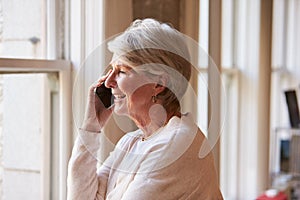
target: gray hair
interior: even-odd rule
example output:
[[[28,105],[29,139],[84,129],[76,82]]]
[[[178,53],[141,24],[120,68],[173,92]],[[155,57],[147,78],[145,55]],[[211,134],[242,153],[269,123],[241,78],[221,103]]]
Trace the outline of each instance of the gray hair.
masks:
[[[113,54],[113,61],[119,59],[129,66],[137,68],[151,75],[155,76],[166,75],[168,78],[168,83],[166,86],[166,90],[159,94],[157,98],[161,99],[165,108],[169,111],[179,110],[180,108],[179,101],[183,96],[187,88],[191,73],[190,55],[186,43],[184,35],[167,24],[159,22],[153,19],[146,19],[142,20],[135,20],[127,30],[108,43],[108,48]]]

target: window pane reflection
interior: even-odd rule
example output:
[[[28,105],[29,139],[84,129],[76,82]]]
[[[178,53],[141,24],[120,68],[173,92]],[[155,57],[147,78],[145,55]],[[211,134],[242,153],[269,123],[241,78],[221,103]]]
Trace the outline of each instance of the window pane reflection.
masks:
[[[45,36],[46,32],[45,29],[46,25],[45,20],[45,1],[39,0],[0,0],[0,57],[23,58],[45,58]]]
[[[45,90],[47,75],[43,74],[9,74],[0,76],[0,164],[0,199],[8,199],[12,200],[23,199],[29,199],[36,200],[41,199],[41,193],[43,185],[42,181],[45,171],[43,171],[43,163],[46,155],[44,155],[45,135],[45,122],[46,116],[50,113],[46,113],[45,96]]]

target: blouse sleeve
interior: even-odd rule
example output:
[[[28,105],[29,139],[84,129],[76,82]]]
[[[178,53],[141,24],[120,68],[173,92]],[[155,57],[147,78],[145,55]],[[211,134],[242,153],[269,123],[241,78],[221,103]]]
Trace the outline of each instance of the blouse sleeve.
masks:
[[[97,160],[96,155],[99,148],[99,141],[100,133],[94,133],[80,130],[79,134],[76,138],[71,157],[69,161],[68,170],[68,176],[67,180],[68,190],[67,200],[100,200],[105,199],[106,188],[107,178],[108,180],[109,167],[101,166],[101,170],[97,172]]]

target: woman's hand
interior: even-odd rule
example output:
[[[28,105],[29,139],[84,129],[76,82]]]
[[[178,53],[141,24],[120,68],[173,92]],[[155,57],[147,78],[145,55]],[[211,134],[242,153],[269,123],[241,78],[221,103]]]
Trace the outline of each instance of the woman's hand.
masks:
[[[103,127],[112,113],[113,107],[113,106],[107,109],[103,104],[99,98],[94,92],[96,88],[103,84],[111,72],[111,70],[109,70],[107,74],[101,78],[89,88],[87,102],[86,110],[84,120],[81,128],[84,130],[94,132],[99,132]]]

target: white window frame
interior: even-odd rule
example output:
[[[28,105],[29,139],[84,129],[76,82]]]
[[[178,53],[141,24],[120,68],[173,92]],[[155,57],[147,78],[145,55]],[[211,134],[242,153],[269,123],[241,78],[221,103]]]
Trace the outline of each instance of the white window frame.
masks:
[[[44,154],[41,172],[42,178],[42,193],[41,199],[48,200],[50,199],[50,171],[57,171],[59,179],[56,183],[51,183],[51,185],[59,185],[59,194],[51,194],[61,197],[58,199],[62,200],[66,199],[66,184],[68,160],[71,153],[72,130],[71,103],[71,64],[69,61],[61,60],[46,60],[24,59],[14,59],[0,58],[0,74],[23,73],[56,73],[59,78],[59,105],[57,105],[59,108],[59,122],[58,127],[53,127],[59,131],[58,136],[58,144],[54,144],[57,149],[58,146],[59,152],[59,158],[54,159],[59,164],[56,169],[50,169],[49,165],[51,161],[50,159],[49,146],[49,130],[50,124],[44,123],[42,128],[47,134],[43,134],[43,148]]]

